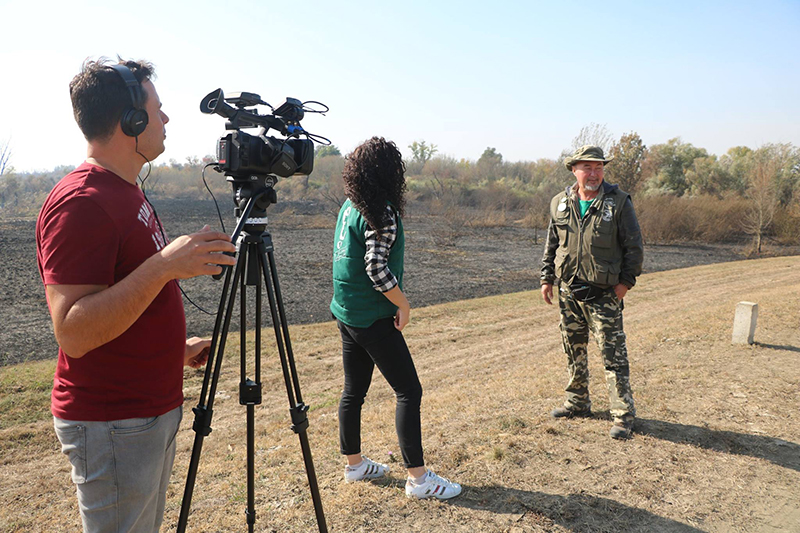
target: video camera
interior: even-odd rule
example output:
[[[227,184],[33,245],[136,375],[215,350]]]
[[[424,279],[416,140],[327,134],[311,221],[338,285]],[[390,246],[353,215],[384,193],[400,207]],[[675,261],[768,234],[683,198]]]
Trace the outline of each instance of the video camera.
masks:
[[[220,138],[217,146],[218,170],[228,176],[228,180],[237,183],[247,182],[270,175],[284,177],[309,174],[313,171],[314,153],[313,141],[329,144],[327,139],[307,132],[299,125],[306,113],[324,113],[328,111],[328,107],[318,102],[302,102],[291,97],[275,110],[257,94],[246,92],[237,92],[226,98],[221,88],[208,94],[201,102],[200,109],[203,114],[218,114],[228,119],[225,129],[234,131]],[[253,110],[245,109],[257,105],[266,105],[273,109],[273,115],[260,115]],[[261,127],[257,136],[242,132],[241,128]],[[282,139],[265,135],[270,128],[287,137]],[[317,104],[321,109],[311,108],[308,104]]]

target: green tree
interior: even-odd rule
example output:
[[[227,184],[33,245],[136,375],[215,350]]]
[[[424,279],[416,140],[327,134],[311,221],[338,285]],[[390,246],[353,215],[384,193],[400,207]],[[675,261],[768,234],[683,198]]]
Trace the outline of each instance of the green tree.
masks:
[[[646,157],[647,149],[640,136],[634,131],[621,137],[619,141],[612,146],[608,153],[614,157],[613,162],[605,167],[605,177],[608,182],[617,184],[624,191],[633,194],[639,186],[643,176],[643,163]]]
[[[651,146],[643,167],[644,179],[647,183],[648,188],[659,192],[681,196],[687,192],[689,188],[686,177],[687,170],[691,168],[696,158],[709,156],[705,149],[695,147],[689,143],[683,143],[679,137],[671,139],[666,143]]]
[[[782,143],[778,144],[769,144],[765,146],[773,155],[779,168],[776,180],[776,184],[779,202],[782,207],[790,205],[795,197],[795,193],[800,193],[800,149],[794,146],[790,143]]]
[[[501,177],[503,164],[503,157],[494,147],[487,147],[481,156],[478,160],[476,165],[479,178],[484,179],[494,180]]]
[[[746,147],[733,147],[725,155],[720,158],[720,164],[729,175],[730,187],[744,194],[748,189],[756,161],[756,157],[762,158],[764,153],[769,154],[769,159],[773,160],[777,169],[774,176],[777,199],[781,207],[787,207],[800,198],[800,150],[791,143],[770,143],[762,146],[756,151]]]
[[[503,156],[496,149],[492,147],[487,147],[482,154],[478,161],[478,164],[484,163],[493,164],[501,164],[503,160]]]
[[[686,181],[689,192],[693,195],[701,195],[706,194],[720,196],[724,192],[733,188],[731,175],[725,169],[714,155],[704,157],[699,157],[694,160],[691,166],[686,171]]]
[[[729,148],[728,152],[719,158],[719,164],[729,176],[729,188],[743,195],[748,185],[748,177],[752,164],[752,156],[753,150],[747,147],[741,146]]]
[[[433,144],[427,145],[426,141],[423,140],[419,142],[415,141],[410,145],[408,146],[412,153],[412,161],[423,165],[429,161],[438,151],[437,145]]]
[[[325,145],[317,146],[315,150],[315,159],[328,156],[337,156],[341,157],[342,155],[340,151],[336,145],[331,144],[329,145]]]

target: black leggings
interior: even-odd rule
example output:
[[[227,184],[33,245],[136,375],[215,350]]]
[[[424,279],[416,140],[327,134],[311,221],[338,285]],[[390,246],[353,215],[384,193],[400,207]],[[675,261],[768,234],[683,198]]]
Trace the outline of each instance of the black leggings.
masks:
[[[395,422],[400,448],[406,468],[411,468],[424,466],[421,436],[420,409],[422,390],[410,353],[401,332],[395,328],[393,318],[385,318],[377,321],[367,328],[355,328],[338,321],[342,340],[345,383],[339,407],[340,448],[343,455],[361,454],[361,409],[372,379],[373,370],[376,365],[395,392],[397,400]]]

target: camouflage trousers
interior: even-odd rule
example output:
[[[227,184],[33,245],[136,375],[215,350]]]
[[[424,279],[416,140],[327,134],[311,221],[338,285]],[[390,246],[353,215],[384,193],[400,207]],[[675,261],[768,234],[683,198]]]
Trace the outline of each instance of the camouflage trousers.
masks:
[[[592,406],[589,396],[588,343],[590,330],[594,336],[602,355],[610,402],[610,413],[613,419],[632,420],[635,416],[635,409],[629,379],[629,367],[622,314],[623,304],[612,291],[607,291],[600,297],[590,302],[581,302],[574,299],[567,287],[562,285],[559,289],[559,306],[561,313],[561,322],[560,326],[564,351],[567,356],[569,379],[566,389],[565,408],[584,411]]]

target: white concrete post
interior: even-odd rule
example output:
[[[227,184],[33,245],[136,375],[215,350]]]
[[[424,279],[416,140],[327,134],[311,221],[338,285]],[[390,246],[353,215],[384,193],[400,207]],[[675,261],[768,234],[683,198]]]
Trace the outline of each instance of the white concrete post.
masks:
[[[733,330],[732,341],[733,344],[753,344],[758,314],[758,304],[751,302],[739,302],[736,307]]]

